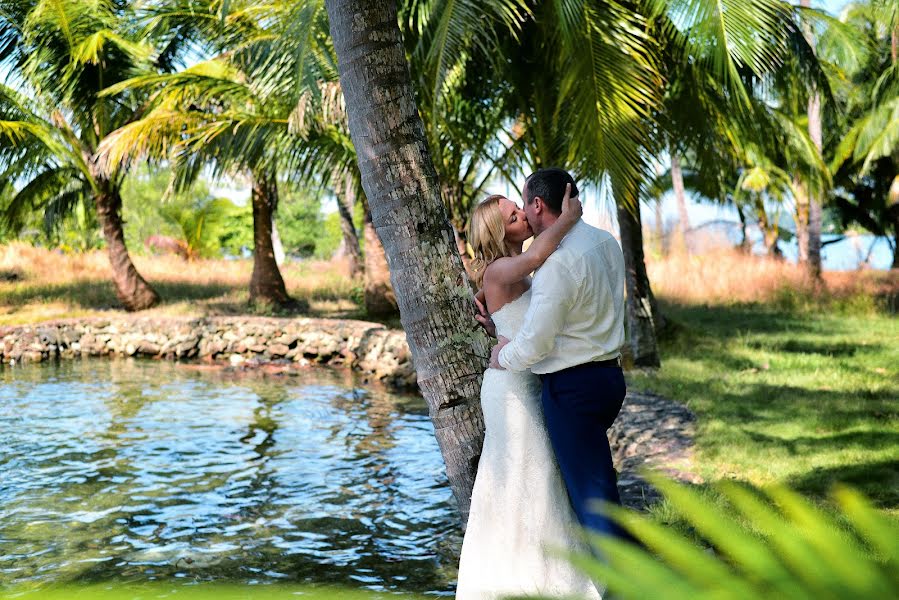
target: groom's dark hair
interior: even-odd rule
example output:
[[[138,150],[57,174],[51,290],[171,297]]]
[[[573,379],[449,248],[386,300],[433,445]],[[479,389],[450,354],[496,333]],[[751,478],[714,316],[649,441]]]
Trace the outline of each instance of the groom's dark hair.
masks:
[[[553,167],[538,169],[525,180],[525,202],[530,205],[537,196],[541,198],[553,214],[557,215],[561,213],[562,200],[564,196],[566,184],[570,183],[572,187],[571,192],[571,197],[578,195],[578,189],[572,176],[564,169]]]

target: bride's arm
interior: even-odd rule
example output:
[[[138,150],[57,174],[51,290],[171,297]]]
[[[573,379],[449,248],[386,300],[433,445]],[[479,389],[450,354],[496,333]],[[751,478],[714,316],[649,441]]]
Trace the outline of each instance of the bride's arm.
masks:
[[[486,293],[483,287],[476,292],[475,297],[475,301],[477,312],[475,318],[478,322],[491,337],[496,337],[495,325],[486,307]]]
[[[558,219],[537,237],[533,241],[525,252],[517,256],[500,258],[489,265],[488,269],[492,283],[505,285],[520,281],[542,265],[557,248],[565,236],[581,218],[582,212],[582,205],[577,197],[570,198],[571,185],[567,183],[565,194],[562,201],[562,211]]]
[[[476,293],[475,294],[475,299],[483,304],[486,304],[486,294],[484,289],[483,287],[479,289],[478,289]]]

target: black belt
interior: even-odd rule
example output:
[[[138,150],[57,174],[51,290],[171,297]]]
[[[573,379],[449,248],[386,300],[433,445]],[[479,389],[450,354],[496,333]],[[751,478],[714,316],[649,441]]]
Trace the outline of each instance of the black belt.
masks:
[[[584,363],[577,365],[552,373],[546,375],[549,375],[586,368],[596,367],[603,368],[621,368],[621,356],[619,356],[609,359]],[[545,375],[539,375],[542,379]]]
[[[615,358],[592,362],[586,364],[601,367],[621,367],[621,357],[620,355]]]

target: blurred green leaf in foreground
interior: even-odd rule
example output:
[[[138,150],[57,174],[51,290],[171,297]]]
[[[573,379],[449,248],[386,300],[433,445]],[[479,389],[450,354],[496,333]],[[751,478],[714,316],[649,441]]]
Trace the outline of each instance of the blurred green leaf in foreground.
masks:
[[[761,491],[731,481],[715,485],[721,501],[713,502],[692,488],[656,478],[652,479],[674,511],[684,518],[704,543],[702,547],[648,516],[612,506],[611,515],[645,545],[645,550],[611,538],[592,540],[606,561],[580,556],[571,559],[596,580],[607,583],[609,593],[622,600],[660,598],[669,599],[848,599],[899,598],[899,528],[894,520],[874,508],[860,493],[844,488],[837,488],[832,496],[840,510],[828,513],[786,487],[771,487]]]

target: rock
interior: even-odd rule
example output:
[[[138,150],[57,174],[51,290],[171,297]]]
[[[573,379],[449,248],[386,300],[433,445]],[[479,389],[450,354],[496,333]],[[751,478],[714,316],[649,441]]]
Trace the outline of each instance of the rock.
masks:
[[[213,356],[221,353],[225,351],[228,345],[227,343],[221,340],[207,341],[201,343],[198,355],[200,357]]]
[[[618,485],[623,505],[641,509],[659,500],[660,496],[639,474],[642,469],[649,468],[662,472],[678,480],[696,482],[700,481],[693,465],[693,442],[695,419],[690,411],[681,404],[653,394],[630,392],[627,396],[618,417],[608,433],[616,468],[619,474]]]
[[[148,355],[157,355],[160,351],[160,346],[150,341],[146,340],[139,343],[137,348],[137,352],[141,354]]]
[[[184,357],[192,357],[197,355],[197,342],[195,338],[193,340],[189,339],[173,345],[172,350],[177,358]]]
[[[298,336],[294,334],[283,334],[272,339],[272,343],[273,342],[287,346],[290,348],[294,346],[297,342]]]
[[[275,357],[279,357],[286,356],[290,350],[287,344],[280,343],[276,343],[268,346],[268,351],[271,356]]]
[[[116,320],[85,319],[56,325],[9,327],[0,328],[0,357],[4,362],[13,361],[44,360],[51,355],[68,358],[76,356],[114,354],[153,356],[171,359],[200,358],[211,361],[216,358],[246,366],[271,360],[284,360],[302,365],[312,363],[343,364],[396,386],[415,386],[415,375],[403,332],[386,330],[382,325],[358,321],[333,319],[289,319],[258,317],[221,317],[202,319],[136,317]],[[255,355],[248,363],[246,353]]]

